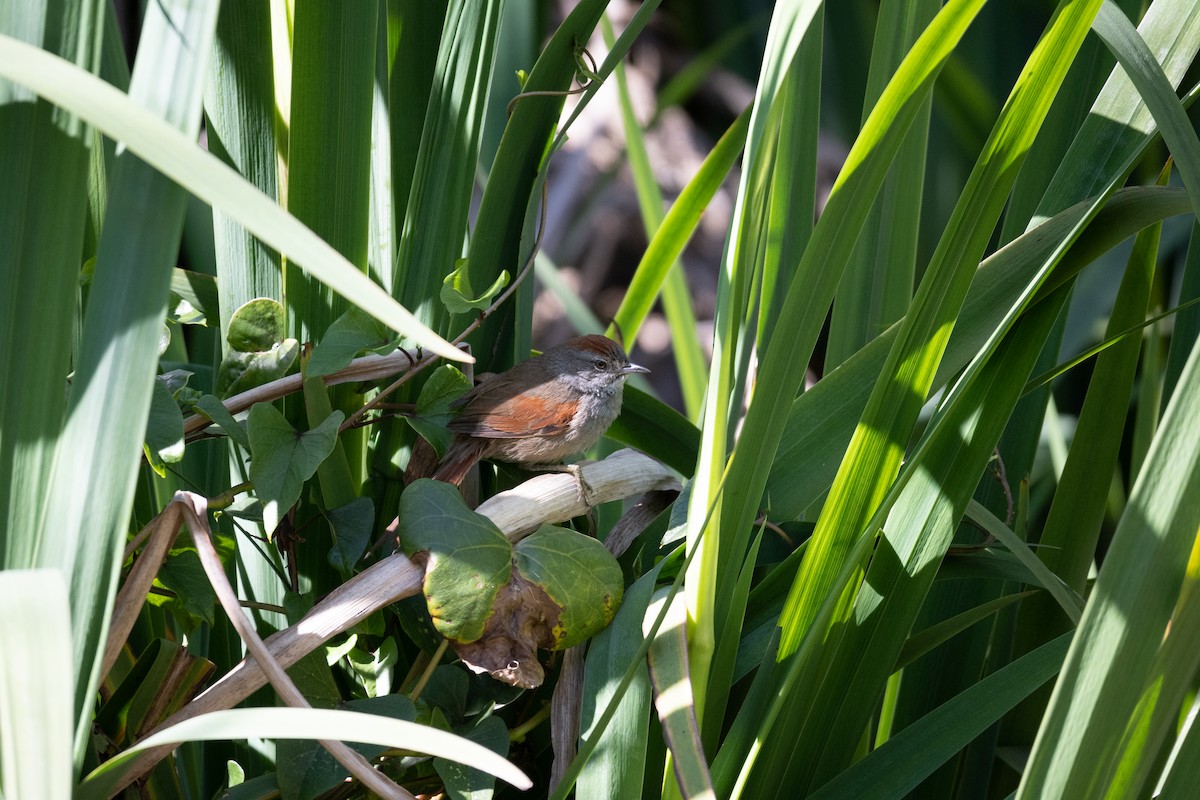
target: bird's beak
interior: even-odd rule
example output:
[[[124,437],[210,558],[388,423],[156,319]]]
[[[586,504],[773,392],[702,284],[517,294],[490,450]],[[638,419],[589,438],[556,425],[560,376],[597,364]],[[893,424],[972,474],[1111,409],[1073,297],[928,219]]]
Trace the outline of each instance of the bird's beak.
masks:
[[[625,365],[620,372],[625,375],[637,373],[650,373],[650,369],[631,363]]]

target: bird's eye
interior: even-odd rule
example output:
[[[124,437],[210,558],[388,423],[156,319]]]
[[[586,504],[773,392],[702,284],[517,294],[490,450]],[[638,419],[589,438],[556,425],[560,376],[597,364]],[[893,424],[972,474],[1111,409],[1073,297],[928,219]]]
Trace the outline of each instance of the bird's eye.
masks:
[[[597,370],[602,371],[607,370],[608,366],[608,362],[602,359],[597,359],[593,361],[593,365]]]

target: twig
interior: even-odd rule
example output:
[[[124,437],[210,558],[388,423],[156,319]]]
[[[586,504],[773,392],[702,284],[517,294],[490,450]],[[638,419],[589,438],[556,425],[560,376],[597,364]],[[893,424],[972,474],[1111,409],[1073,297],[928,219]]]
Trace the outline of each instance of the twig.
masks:
[[[401,348],[386,355],[372,354],[356,358],[345,368],[323,377],[324,383],[328,386],[385,378],[416,364],[412,355]],[[233,415],[248,409],[257,402],[269,402],[297,392],[302,388],[303,376],[298,373],[286,376],[238,394],[223,401],[225,408]],[[191,437],[213,424],[211,420],[199,413],[186,418],[184,422],[185,436]]]

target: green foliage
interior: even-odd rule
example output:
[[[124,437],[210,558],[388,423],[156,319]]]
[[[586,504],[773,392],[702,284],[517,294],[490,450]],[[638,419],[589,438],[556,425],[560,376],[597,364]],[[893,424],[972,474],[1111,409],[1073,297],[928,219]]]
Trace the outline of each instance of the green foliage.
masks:
[[[473,642],[480,638],[501,587],[507,584],[512,572],[512,547],[500,531],[487,519],[468,510],[453,487],[440,482],[424,479],[414,483],[404,491],[398,515],[400,543],[407,554],[429,553],[423,589],[434,624],[444,637],[460,642]]]
[[[440,293],[440,298],[450,314],[462,314],[486,309],[497,295],[507,286],[510,280],[508,272],[502,270],[490,287],[476,296],[470,284],[466,260],[462,259],[444,280]]]
[[[433,445],[439,456],[444,454],[452,438],[446,426],[453,415],[452,403],[471,389],[470,381],[454,366],[446,365],[433,371],[425,383],[417,399],[414,413],[405,420],[427,441]]]
[[[234,312],[230,320],[226,336],[227,348],[217,373],[215,392],[222,399],[282,377],[290,370],[299,353],[299,345],[296,339],[287,337],[284,307],[278,302],[269,298],[257,298],[244,304]]]
[[[818,2],[643,4],[614,32],[603,0],[583,0],[552,27],[534,0],[382,0],[362,6],[307,0],[284,4],[164,1],[148,4],[131,75],[110,3],[36,0],[0,11],[0,380],[0,663],[0,750],[0,792],[6,797],[108,797],[153,767],[142,790],[160,796],[365,796],[384,775],[414,792],[461,798],[512,796],[502,780],[555,797],[901,797],[1125,797],[1186,795],[1200,775],[1194,693],[1200,647],[1196,532],[1200,525],[1200,313],[1199,138],[1193,117],[1200,11],[1198,0],[1067,0],[1036,12],[1012,0]],[[597,333],[610,313],[629,345],[651,350],[660,308],[670,335],[653,390],[682,399],[683,414],[633,384],[607,440],[639,449],[687,480],[677,500],[670,477],[572,521],[539,517],[563,499],[540,492],[561,482],[587,502],[587,481],[485,468],[459,486],[401,479],[410,461],[444,456],[469,373],[426,356],[471,359],[447,339],[466,339],[483,372],[503,370],[531,352],[534,266],[576,326]],[[601,222],[602,202],[553,207],[559,172],[577,117],[612,83],[625,143],[606,178],[631,176],[647,250],[631,260],[623,297],[580,297],[539,246]],[[267,637],[312,709],[275,709],[245,655],[257,642],[216,609],[230,600],[218,573],[233,576],[237,618]],[[663,141],[683,119],[711,142],[673,201],[660,185]],[[721,261],[683,278],[684,248],[715,221],[726,231]],[[718,69],[736,69],[756,87],[749,107],[710,111],[730,81]],[[325,382],[364,353],[396,370],[342,386]],[[378,768],[339,762],[318,740],[347,739]],[[656,99],[639,96],[631,76],[650,62],[664,66]],[[584,47],[600,33],[610,50],[599,64]],[[254,750],[227,740],[279,740]]]
[[[538,531],[517,543],[513,554],[514,569],[531,584],[542,589],[554,605],[557,618],[550,630],[551,643],[543,646],[551,650],[559,650],[579,644],[605,628],[611,621],[622,600],[623,580],[619,565],[603,545],[590,537],[555,526],[543,525]]]
[[[268,531],[274,531],[283,513],[299,499],[304,483],[315,474],[320,464],[333,450],[336,440],[338,426],[345,417],[339,412],[334,412],[317,427],[308,431],[298,432],[274,406],[260,402],[251,409],[249,419],[249,437],[251,453],[251,479],[254,483],[256,493],[263,503],[264,523]]]

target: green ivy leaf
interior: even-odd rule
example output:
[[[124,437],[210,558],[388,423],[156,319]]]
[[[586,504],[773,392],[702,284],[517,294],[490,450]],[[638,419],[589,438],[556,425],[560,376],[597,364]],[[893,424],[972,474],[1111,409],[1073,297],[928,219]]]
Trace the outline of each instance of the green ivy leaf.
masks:
[[[206,326],[208,320],[203,312],[194,306],[190,301],[172,291],[169,296],[167,319],[172,323],[184,325],[195,325]]]
[[[351,670],[352,677],[365,693],[367,697],[377,697],[390,695],[392,688],[395,668],[399,658],[398,647],[393,637],[386,637],[375,652],[354,648],[347,653],[347,660]]]
[[[461,763],[435,757],[433,761],[434,769],[442,779],[448,796],[454,800],[481,800],[492,797],[496,781],[495,777]],[[490,716],[481,720],[471,728],[457,731],[460,735],[497,753],[503,757],[507,757],[510,743],[509,729],[498,716]]]
[[[243,424],[238,422],[215,395],[205,394],[195,401],[193,407],[196,412],[208,419],[224,432],[228,436],[240,445],[248,449],[250,445]]]
[[[275,407],[268,403],[257,403],[249,411],[249,439],[252,457],[250,475],[257,495],[263,503],[264,528],[270,533],[278,526],[280,516],[298,500],[304,483],[315,473],[319,465],[333,450],[340,425],[344,418],[343,412],[335,411],[316,428],[302,433],[295,430]]]
[[[287,339],[271,350],[259,352],[228,351],[219,368],[215,388],[217,396],[224,399],[285,376],[295,362],[299,352],[299,345],[296,339]]]
[[[477,310],[486,309],[509,282],[509,274],[506,270],[501,272],[493,284],[478,297],[473,297],[473,292],[468,279],[467,259],[460,259],[456,264],[455,270],[444,279],[440,294],[440,298],[451,314],[462,314]]]
[[[178,463],[183,457],[185,448],[182,412],[174,398],[171,387],[176,385],[176,391],[183,388],[191,374],[181,370],[157,376],[152,391],[150,412],[147,421],[144,450],[151,467],[163,478],[166,474],[165,463]]]
[[[401,546],[409,557],[421,551],[429,554],[423,588],[428,608],[437,629],[446,638],[460,642],[472,642],[481,636],[498,591],[509,582],[512,570],[512,546],[491,521],[467,508],[457,490],[449,484],[422,478],[408,486],[401,497],[398,514]]]
[[[282,304],[270,298],[256,298],[245,303],[235,311],[231,319],[226,339],[231,349],[242,352],[263,352],[271,349],[286,338],[286,314]]]
[[[197,621],[202,621],[210,625],[214,624],[215,593],[194,549],[186,548],[172,551],[164,560],[157,577],[162,586],[172,591],[176,596],[177,607],[188,617],[191,624],[185,624],[188,629],[193,629]]]
[[[405,418],[412,428],[434,447],[439,457],[443,456],[453,437],[446,427],[454,415],[451,406],[454,401],[471,389],[471,383],[457,368],[445,364],[433,372],[422,389],[416,403],[415,415]]]
[[[375,517],[373,501],[368,497],[359,497],[345,505],[326,513],[334,538],[334,544],[328,555],[329,562],[340,574],[349,575],[364,552],[369,541]]]
[[[349,773],[316,741],[291,739],[277,741],[277,772],[279,789],[283,797],[317,797],[344,783]],[[411,722],[416,719],[416,711],[411,701],[405,695],[392,695],[350,701],[340,706],[348,710],[369,713]],[[349,746],[370,760],[374,760],[387,750],[386,746],[353,743]]]
[[[282,305],[270,298],[257,298],[246,303],[234,312],[227,335],[228,349],[219,368],[215,384],[215,394],[221,398],[226,398],[284,376],[294,363],[299,352],[299,342],[286,336],[286,316]]]
[[[219,319],[219,310],[218,291],[216,279],[212,276],[175,267],[172,271],[170,288],[172,315],[178,317],[178,321],[184,324],[195,324],[206,325],[208,319]],[[187,314],[180,313],[191,308],[190,319],[185,318]]]
[[[555,650],[564,649],[583,641],[608,626],[620,605],[623,594],[623,577],[619,564],[603,544],[589,536],[548,524],[516,544],[514,555],[514,568],[529,582],[541,588],[560,610],[558,620],[552,624],[550,633],[553,643],[548,649]]]
[[[322,376],[331,374],[345,367],[358,355],[364,352],[390,351],[396,344],[396,339],[382,323],[356,307],[352,307],[331,324],[313,351],[306,369],[306,376]]]

